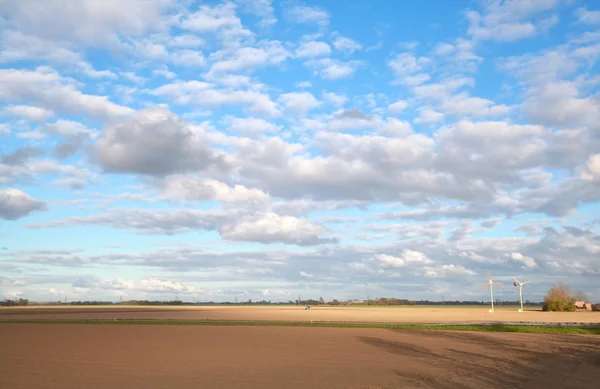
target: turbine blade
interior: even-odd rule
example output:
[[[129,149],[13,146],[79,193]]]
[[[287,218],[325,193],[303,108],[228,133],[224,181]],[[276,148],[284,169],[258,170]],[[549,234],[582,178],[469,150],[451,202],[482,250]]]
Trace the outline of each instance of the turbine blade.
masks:
[[[532,281],[525,281],[527,282],[523,282],[522,285],[524,285],[529,283]]]
[[[502,286],[502,284],[495,282],[492,283],[498,286]]]
[[[490,285],[488,284],[485,285],[481,288],[482,290],[488,287]]]
[[[491,279],[491,273],[488,269],[488,279]]]
[[[518,283],[521,284],[521,283],[517,278],[513,276],[512,278]]]

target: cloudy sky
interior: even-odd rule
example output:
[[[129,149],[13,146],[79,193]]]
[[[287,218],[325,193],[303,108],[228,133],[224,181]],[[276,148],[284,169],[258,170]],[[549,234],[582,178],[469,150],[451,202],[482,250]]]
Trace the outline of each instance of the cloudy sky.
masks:
[[[505,287],[496,289],[499,299],[519,298],[510,276],[534,280],[525,290],[526,298],[538,301],[553,282],[564,281],[600,301],[600,101],[598,96],[600,47],[600,4],[578,0],[492,1],[309,1],[233,0],[224,2],[181,0],[0,0],[0,296],[48,300],[143,298],[228,301],[249,299],[288,300],[298,297],[336,299],[390,296],[420,299],[490,300],[484,286],[488,270]]]

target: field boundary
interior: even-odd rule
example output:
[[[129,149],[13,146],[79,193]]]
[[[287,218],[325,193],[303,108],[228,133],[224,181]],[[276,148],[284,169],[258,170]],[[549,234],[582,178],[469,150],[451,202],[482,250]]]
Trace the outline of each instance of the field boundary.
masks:
[[[408,330],[441,330],[464,331],[493,332],[513,332],[559,334],[577,334],[600,335],[600,323],[547,323],[517,322],[444,323],[436,324],[413,324],[379,323],[337,322],[313,321],[241,321],[199,320],[169,320],[147,319],[115,319],[111,320],[101,319],[54,319],[52,320],[0,320],[0,324],[75,324],[98,325],[158,325],[193,326],[258,326],[291,327],[336,328],[364,328]]]

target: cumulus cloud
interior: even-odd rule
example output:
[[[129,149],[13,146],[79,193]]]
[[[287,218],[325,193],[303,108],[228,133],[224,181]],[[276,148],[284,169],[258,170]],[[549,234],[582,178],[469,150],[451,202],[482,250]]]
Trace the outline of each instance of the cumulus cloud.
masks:
[[[7,165],[22,165],[32,158],[40,156],[44,154],[43,150],[33,147],[24,147],[16,150],[9,154],[3,156],[0,160],[1,163]]]
[[[208,146],[207,140],[202,138],[200,134],[195,133],[177,116],[163,108],[152,108],[137,112],[130,118],[110,125],[104,128],[98,138],[91,152],[91,158],[107,172],[114,173],[136,173],[146,175],[162,176],[171,174],[205,170],[213,167],[218,169],[226,167],[226,158]]]
[[[331,53],[331,49],[329,45],[324,42],[313,41],[303,43],[296,49],[295,54],[297,58],[313,57],[326,56]]]
[[[141,234],[177,234],[197,230],[217,230],[223,239],[234,241],[247,241],[267,244],[272,243],[281,243],[308,246],[329,243],[336,243],[339,239],[332,237],[324,237],[330,232],[324,227],[316,224],[307,219],[290,216],[284,216],[271,212],[248,213],[240,210],[210,210],[206,211],[192,210],[162,211],[130,210],[122,210],[106,214],[91,216],[78,216],[50,222],[31,224],[29,228],[40,228],[61,227],[75,225],[105,225],[115,228],[132,229]]]
[[[188,14],[183,17],[179,25],[182,29],[198,33],[209,34],[214,34],[223,39],[232,39],[252,36],[252,32],[243,26],[240,19],[236,14],[236,6],[232,1],[213,6],[207,5],[202,5],[198,7],[197,11]]]
[[[252,202],[263,202],[268,200],[269,196],[264,192],[260,190],[239,185],[230,186],[226,184],[213,179],[204,179],[194,176],[177,175],[154,181],[154,185],[159,189],[164,197],[176,201],[187,201],[218,200],[227,203]]]
[[[483,12],[472,11],[468,12],[467,17],[470,23],[468,31],[471,36],[478,40],[486,40],[513,41],[534,36],[539,33],[545,31],[557,22],[556,17],[547,13],[557,7],[558,1],[554,0],[532,1],[504,1],[496,0],[485,3]]]
[[[83,0],[66,9],[62,0],[49,0],[37,5],[38,12],[32,13],[28,4],[4,2],[0,5],[0,11],[9,17],[9,26],[27,35],[60,41],[69,41],[88,46],[113,47],[122,45],[120,34],[126,34],[130,36],[139,36],[153,30],[159,30],[165,27],[161,18],[163,13],[173,3],[169,0],[160,0],[149,3],[143,0],[134,0],[128,1],[124,4],[117,0],[108,0],[99,4],[92,0]],[[52,20],[48,19],[46,15],[53,15]]]
[[[55,114],[50,110],[31,106],[21,105],[12,105],[4,108],[0,113],[4,115],[15,116],[19,117],[35,122],[41,122],[53,116]]]
[[[433,261],[427,257],[424,253],[418,251],[408,250],[404,250],[399,256],[395,256],[386,254],[379,254],[374,257],[382,266],[397,267],[402,267],[412,265],[424,265],[433,263]]]
[[[228,116],[223,119],[223,122],[228,125],[227,130],[239,134],[249,137],[267,134],[276,133],[280,131],[283,127],[260,118],[248,117],[243,118]]]
[[[352,54],[357,51],[362,50],[363,47],[357,42],[349,38],[341,36],[339,36],[334,40],[333,44],[336,50],[341,51],[347,54]]]
[[[20,190],[13,188],[9,188],[4,190],[0,190],[0,218],[8,220],[15,220],[27,216],[35,211],[44,211],[47,207],[44,202],[37,200]]]
[[[90,95],[78,91],[73,84],[64,79],[55,71],[46,67],[39,67],[34,70],[8,69],[0,69],[0,100],[8,102],[28,102],[48,111],[75,115],[83,113],[101,119],[111,119],[132,114],[133,110],[131,108],[119,105],[108,100],[107,96]]]
[[[529,268],[535,268],[537,265],[534,259],[517,252],[514,252],[510,254],[510,259],[516,262],[520,262],[524,267]]]
[[[324,58],[322,59],[312,59],[304,62],[304,65],[314,70],[314,73],[319,75],[323,80],[336,80],[349,77],[353,75],[355,71],[359,68],[361,62],[355,61],[344,61],[328,58]]]
[[[592,156],[591,155],[580,174],[581,180],[585,181],[596,182],[600,182],[600,154],[596,154]]]
[[[393,103],[388,106],[388,111],[392,114],[398,114],[402,112],[408,107],[408,103],[406,101],[400,100]]]
[[[231,106],[240,105],[245,106],[248,113],[271,116],[278,116],[280,113],[275,103],[270,98],[268,94],[263,93],[253,90],[243,90],[215,89],[213,85],[209,83],[197,81],[176,81],[172,83],[163,85],[155,89],[148,91],[152,95],[169,98],[173,99],[176,104],[186,105],[190,104],[205,108],[215,108],[223,106]]]
[[[337,238],[325,238],[321,236],[329,232],[324,227],[314,224],[310,221],[305,219],[301,219],[291,216],[281,216],[272,212],[269,212],[259,217],[245,220],[238,224],[226,227],[220,232],[225,239],[233,240],[254,241],[265,243],[277,243],[275,242],[303,245],[312,245],[326,243],[337,243]]]
[[[280,64],[284,61],[291,55],[283,46],[280,41],[265,41],[259,43],[258,47],[241,47],[234,50],[228,49],[214,53],[211,56],[215,61],[211,67],[211,72],[215,73],[230,72],[238,72],[253,69],[270,65],[276,65]]]
[[[280,95],[277,101],[285,108],[285,110],[294,115],[304,116],[311,110],[319,106],[320,102],[309,92],[297,92],[293,93],[288,93]]]
[[[305,5],[297,4],[287,10],[287,16],[289,20],[298,23],[302,23],[322,25],[328,25],[330,16],[327,12],[317,7],[312,7]]]

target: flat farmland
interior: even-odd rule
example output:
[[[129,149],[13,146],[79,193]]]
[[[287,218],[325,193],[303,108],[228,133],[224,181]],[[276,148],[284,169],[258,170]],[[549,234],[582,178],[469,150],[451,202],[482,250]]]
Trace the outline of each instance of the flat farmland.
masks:
[[[83,307],[50,307],[0,308],[0,320],[110,320],[114,319],[163,320],[194,320],[237,321],[291,321],[295,322],[310,321],[337,322],[430,324],[445,323],[510,322],[554,322],[600,323],[600,312],[551,312],[533,311],[517,312],[516,308],[498,308],[495,313],[489,313],[487,307],[360,307],[315,307],[309,311],[297,306],[194,306],[172,307],[124,306]]]
[[[340,328],[185,326],[42,324],[5,323],[0,326],[0,387],[15,389],[129,388],[133,389],[192,388],[287,388],[291,389],[348,388],[356,389],[425,388],[541,388],[597,388],[600,381],[600,339],[594,336],[488,333],[437,331]]]

